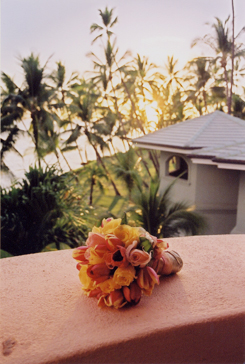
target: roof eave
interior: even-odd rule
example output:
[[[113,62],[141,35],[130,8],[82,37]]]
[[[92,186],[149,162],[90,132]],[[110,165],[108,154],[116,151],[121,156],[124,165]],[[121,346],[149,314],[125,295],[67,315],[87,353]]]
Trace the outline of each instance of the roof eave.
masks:
[[[200,155],[196,155],[192,154],[194,155],[188,155],[188,156],[192,161],[193,163],[197,164],[216,165],[218,168],[223,169],[243,170],[245,170],[245,160],[234,159],[230,159],[226,158],[226,159],[221,158],[217,158],[214,156]]]
[[[201,149],[203,147],[197,147],[181,146],[162,144],[154,143],[138,142],[134,140],[131,141],[136,145],[136,146],[141,148],[157,150],[169,152],[177,152],[185,154],[189,154],[192,151]]]

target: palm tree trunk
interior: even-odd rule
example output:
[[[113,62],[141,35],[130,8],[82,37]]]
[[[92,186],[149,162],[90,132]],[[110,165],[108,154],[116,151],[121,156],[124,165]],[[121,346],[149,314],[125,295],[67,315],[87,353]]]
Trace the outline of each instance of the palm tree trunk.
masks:
[[[59,165],[60,169],[62,170],[59,157],[57,150],[55,148],[55,155]]]
[[[114,189],[115,193],[117,196],[121,196],[121,195],[116,186],[110,175],[110,174],[105,165],[102,158],[101,157],[95,145],[93,145],[90,141],[90,143],[92,146],[96,154],[97,159],[100,164],[101,164],[105,171],[107,176],[111,183]]]
[[[126,84],[125,83],[121,75],[121,71],[120,74],[121,81],[130,100],[135,117],[140,130],[142,131],[144,135],[146,134],[144,128],[141,124],[138,118],[134,101],[132,99],[131,94],[130,94]],[[158,175],[159,175],[159,164],[155,159],[155,158],[152,152],[150,150],[149,152],[149,156],[153,164]]]
[[[124,126],[122,120],[121,115],[119,111],[117,100],[117,98],[114,86],[112,81],[112,77],[110,81],[111,84],[114,96],[115,104],[116,112],[118,117],[120,121],[120,123],[125,134],[126,135]],[[125,151],[127,150],[125,146],[124,141],[125,140],[121,139],[124,146]],[[129,143],[128,142],[128,147],[130,147]]]
[[[234,0],[232,0],[232,55],[231,59],[232,63],[231,75],[230,88],[230,92],[228,102],[228,114],[231,114],[232,98],[232,94],[233,94],[232,90],[233,86],[234,68],[234,33]]]
[[[92,206],[93,200],[93,189],[95,184],[95,180],[93,176],[92,176],[90,188],[89,204],[91,206]]]
[[[31,112],[31,116],[33,129],[34,138],[35,146],[36,154],[37,152],[38,164],[39,168],[41,167],[40,156],[39,157],[38,142],[38,119],[37,121],[35,110]]]
[[[152,178],[152,176],[149,169],[146,161],[144,161],[144,159],[142,155],[142,151],[139,151],[135,150],[136,154],[136,155],[140,157],[143,164],[150,178]]]
[[[64,159],[70,171],[72,171],[72,169],[67,159],[62,151],[60,151],[62,155],[62,156]]]
[[[226,103],[228,107],[229,97],[229,90],[228,81],[228,77],[226,65],[226,60],[225,63],[223,66],[224,71],[224,75],[226,87]]]

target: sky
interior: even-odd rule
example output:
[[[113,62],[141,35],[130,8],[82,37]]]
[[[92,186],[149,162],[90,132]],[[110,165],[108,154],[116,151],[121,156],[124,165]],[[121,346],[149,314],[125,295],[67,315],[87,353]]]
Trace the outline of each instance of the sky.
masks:
[[[1,70],[12,77],[19,86],[23,79],[20,64],[20,58],[27,57],[32,53],[40,56],[42,66],[51,57],[48,63],[48,69],[53,70],[56,62],[61,61],[66,67],[68,76],[74,71],[78,71],[81,76],[86,71],[92,71],[92,60],[86,55],[92,51],[96,54],[101,53],[101,47],[98,43],[91,45],[94,35],[90,33],[90,27],[92,23],[100,23],[99,9],[114,8],[114,15],[118,17],[118,24],[113,28],[117,38],[117,44],[121,57],[126,51],[131,50],[133,56],[139,55],[148,57],[149,61],[163,67],[169,56],[173,55],[178,61],[179,69],[183,67],[187,61],[197,56],[206,55],[211,51],[206,47],[200,45],[191,49],[191,42],[196,38],[212,32],[211,24],[215,21],[215,17],[219,17],[224,22],[231,12],[231,0],[77,0],[1,0]],[[245,0],[234,0],[235,10],[235,34],[245,25]],[[239,39],[245,43],[245,34]]]

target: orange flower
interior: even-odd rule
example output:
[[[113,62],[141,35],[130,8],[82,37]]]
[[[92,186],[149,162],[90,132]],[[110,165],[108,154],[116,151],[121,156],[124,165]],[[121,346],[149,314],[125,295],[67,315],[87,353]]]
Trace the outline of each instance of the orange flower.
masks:
[[[86,256],[86,254],[88,247],[84,246],[82,246],[73,250],[72,255],[72,257],[76,260],[80,262],[76,266],[78,270],[80,270],[82,265],[84,264],[88,264],[88,260]]]
[[[154,249],[153,259],[155,260],[159,260],[162,256],[163,252],[169,247],[169,244],[167,243],[162,239],[157,239],[157,243]]]
[[[112,306],[116,308],[117,309],[122,307],[127,303],[121,290],[116,290],[105,296],[101,296],[98,301],[98,306],[101,307],[106,306],[110,307]]]
[[[108,249],[109,250],[113,252],[116,250],[119,245],[122,246],[124,245],[122,241],[113,234],[108,234],[105,236],[106,244],[106,245]]]
[[[92,290],[88,293],[88,297],[97,297],[99,300],[100,295],[101,297],[102,292],[100,288],[98,287]]]
[[[141,298],[142,292],[141,294],[141,289],[136,282],[137,281],[133,281],[130,285],[129,287],[124,286],[123,289],[123,293],[126,300],[130,303],[134,304],[134,305],[138,304]]]
[[[75,260],[82,261],[87,261],[87,260],[84,256],[85,253],[88,248],[87,246],[81,246],[73,250],[72,255],[72,256]]]
[[[104,259],[107,266],[111,269],[112,269],[115,267],[127,267],[129,263],[128,262],[126,256],[126,250],[124,247],[120,246],[118,246],[117,250],[113,252],[108,252],[104,255]]]
[[[140,288],[142,288],[144,293],[149,296],[150,295],[151,295],[155,284],[159,284],[159,277],[154,269],[148,266],[144,267],[145,268],[140,269],[137,280],[137,284],[138,284]]]

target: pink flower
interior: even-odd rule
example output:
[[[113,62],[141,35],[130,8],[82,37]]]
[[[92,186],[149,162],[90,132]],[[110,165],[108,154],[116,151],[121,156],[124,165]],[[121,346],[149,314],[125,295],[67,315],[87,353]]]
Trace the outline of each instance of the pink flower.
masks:
[[[138,304],[141,298],[142,292],[141,294],[141,289],[136,282],[137,281],[133,281],[130,285],[129,287],[125,286],[123,288],[123,292],[124,296],[127,301],[127,302],[131,303],[135,305]]]
[[[134,241],[131,245],[130,244],[126,250],[126,256],[129,262],[134,266],[138,266],[141,268],[145,267],[150,261],[151,259],[151,255],[145,251],[143,250],[135,249],[138,243],[137,241]]]
[[[110,271],[110,270],[106,265],[105,263],[103,263],[94,265],[88,267],[87,271],[87,275],[94,280],[97,284],[103,282],[108,279],[109,279]]]
[[[137,281],[137,285],[138,284],[140,288],[142,288],[144,293],[149,296],[149,294],[150,296],[155,285],[160,283],[159,281],[159,277],[154,269],[148,266],[139,270]]]
[[[88,238],[86,242],[86,245],[89,247],[100,245],[105,245],[106,243],[104,235],[98,233],[90,232],[88,236]]]

